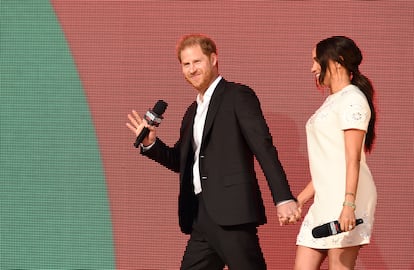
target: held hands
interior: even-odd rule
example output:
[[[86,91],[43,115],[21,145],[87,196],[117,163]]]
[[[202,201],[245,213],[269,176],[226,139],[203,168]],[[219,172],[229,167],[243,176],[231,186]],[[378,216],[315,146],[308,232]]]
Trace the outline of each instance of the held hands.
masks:
[[[134,133],[136,137],[140,134],[143,128],[145,127],[149,129],[149,134],[142,142],[143,145],[146,146],[150,145],[155,142],[156,138],[155,127],[150,125],[145,121],[147,120],[142,119],[139,115],[134,109],[132,113],[128,114],[129,123],[126,123],[126,126]]]
[[[294,200],[281,204],[277,206],[277,212],[279,219],[280,226],[290,224],[294,224],[301,219],[301,208],[299,208],[297,203]]]

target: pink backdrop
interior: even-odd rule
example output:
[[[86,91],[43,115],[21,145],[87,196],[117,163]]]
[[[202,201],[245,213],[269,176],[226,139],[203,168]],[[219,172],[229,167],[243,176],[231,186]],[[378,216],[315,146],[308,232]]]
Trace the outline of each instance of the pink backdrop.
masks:
[[[188,104],[194,100],[196,92],[183,80],[175,53],[175,43],[182,34],[201,31],[215,39],[219,48],[220,73],[227,79],[250,85],[257,93],[294,192],[298,193],[309,180],[304,124],[325,97],[315,89],[311,72],[311,50],[319,40],[332,35],[346,35],[354,39],[362,49],[365,57],[361,69],[373,82],[377,90],[378,122],[378,139],[372,155],[367,157],[378,188],[378,203],[372,244],[362,249],[356,269],[413,269],[414,238],[410,229],[413,222],[413,164],[413,89],[414,3],[407,1],[348,1],[344,2],[290,1],[145,1],[52,1],[74,57],[91,109],[102,154],[110,199],[117,269],[178,269],[187,238],[179,232],[177,213],[178,175],[140,156],[132,144],[135,138],[125,126],[127,113],[134,109],[143,113],[159,99],[164,99],[169,105],[158,134],[167,143],[173,144],[177,138],[181,117]],[[279,227],[269,193],[263,175],[258,173],[267,208],[268,224],[260,228],[260,238],[269,269],[291,269],[294,261],[295,241],[299,226]]]

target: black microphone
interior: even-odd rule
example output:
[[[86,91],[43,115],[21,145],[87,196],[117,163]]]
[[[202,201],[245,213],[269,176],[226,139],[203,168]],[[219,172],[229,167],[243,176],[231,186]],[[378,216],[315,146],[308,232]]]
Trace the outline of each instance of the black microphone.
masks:
[[[320,238],[327,237],[333,235],[335,235],[342,232],[340,227],[340,223],[336,220],[316,227],[312,229],[312,234],[314,238]],[[358,225],[363,223],[363,219],[359,218],[360,219],[356,219],[356,225]]]
[[[163,118],[162,115],[165,111],[168,105],[165,101],[161,100],[159,100],[154,106],[152,110],[149,109],[145,115],[144,118],[147,122],[149,125],[158,127],[161,122]],[[135,142],[134,145],[137,149],[139,147],[141,143],[144,139],[149,133],[149,129],[145,126],[137,137]]]

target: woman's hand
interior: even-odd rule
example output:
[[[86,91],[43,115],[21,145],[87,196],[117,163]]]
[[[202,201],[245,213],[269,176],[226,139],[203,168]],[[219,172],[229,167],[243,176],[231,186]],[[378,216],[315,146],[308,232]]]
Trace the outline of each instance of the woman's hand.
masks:
[[[354,229],[356,225],[355,208],[355,206],[353,202],[345,202],[338,221],[339,221],[342,233],[343,232],[350,231]]]

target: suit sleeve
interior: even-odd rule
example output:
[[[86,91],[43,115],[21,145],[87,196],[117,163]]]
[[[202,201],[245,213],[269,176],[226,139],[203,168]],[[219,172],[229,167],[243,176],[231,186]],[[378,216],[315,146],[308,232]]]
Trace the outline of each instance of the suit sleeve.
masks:
[[[275,204],[285,200],[295,199],[290,189],[284,169],[278,157],[278,153],[273,143],[272,137],[262,112],[259,100],[253,90],[246,86],[241,86],[240,91],[238,91],[234,100],[236,113],[240,128],[246,141],[259,163],[263,171],[270,189]]]
[[[191,135],[192,121],[196,107],[196,102],[193,102],[187,109],[183,117],[180,129],[180,136],[176,143],[171,147],[165,144],[161,139],[157,137],[155,143],[151,148],[146,151],[141,150],[141,154],[155,161],[169,169],[175,172],[180,172],[180,165],[183,157],[181,152],[182,150],[183,142],[189,143],[191,140],[187,137]]]
[[[175,172],[179,172],[179,167],[180,169],[179,162],[179,152],[177,147],[171,147],[167,146],[164,142],[157,138],[153,146],[149,149],[145,151],[144,152],[141,148],[141,154],[155,161],[169,169]]]

